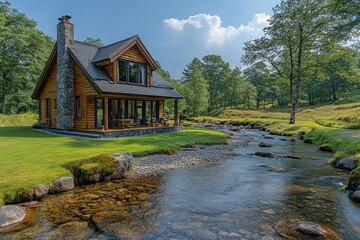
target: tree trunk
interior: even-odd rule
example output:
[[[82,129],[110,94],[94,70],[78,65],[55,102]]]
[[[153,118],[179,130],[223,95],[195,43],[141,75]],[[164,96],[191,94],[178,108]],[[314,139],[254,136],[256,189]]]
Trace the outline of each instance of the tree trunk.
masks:
[[[289,124],[295,124],[295,118],[296,104],[294,103],[291,104],[290,119]]]
[[[6,105],[5,100],[6,99],[5,90],[5,83],[3,87],[2,100],[2,114],[5,114],[6,112],[6,107],[5,109]]]

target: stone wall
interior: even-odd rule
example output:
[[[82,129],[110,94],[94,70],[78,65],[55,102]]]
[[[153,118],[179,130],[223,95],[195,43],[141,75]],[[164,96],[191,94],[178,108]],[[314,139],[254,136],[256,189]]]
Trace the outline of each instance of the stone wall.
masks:
[[[72,48],[74,41],[74,26],[69,21],[69,19],[64,19],[57,25],[57,95],[56,97],[57,101],[56,128],[62,130],[69,130],[73,129],[74,109],[74,63],[70,56],[68,52],[68,48]]]

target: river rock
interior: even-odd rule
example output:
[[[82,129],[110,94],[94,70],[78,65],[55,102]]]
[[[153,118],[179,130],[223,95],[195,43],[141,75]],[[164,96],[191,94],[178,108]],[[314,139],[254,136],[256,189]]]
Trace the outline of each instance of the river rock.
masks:
[[[15,205],[7,205],[0,207],[0,228],[13,224],[22,222],[25,218],[26,214],[26,208],[21,206]]]
[[[335,167],[343,169],[350,170],[350,171],[356,168],[357,166],[357,161],[354,156],[350,155],[352,156],[342,158],[342,159],[338,161],[335,165]]]
[[[272,147],[272,145],[271,144],[263,143],[265,142],[260,142],[259,147]]]
[[[73,177],[68,176],[64,176],[57,179],[53,182],[54,187],[54,191],[57,192],[62,192],[72,190],[75,186]]]
[[[39,199],[48,195],[50,188],[49,186],[44,184],[41,184],[34,187],[34,195],[35,199]]]
[[[360,203],[360,188],[359,186],[357,191],[356,191],[351,195],[350,196],[351,199],[355,202]]]
[[[69,222],[61,225],[53,231],[47,234],[45,238],[47,240],[53,240],[71,239],[76,240],[85,239],[85,237],[89,232],[88,222],[84,222],[72,221],[74,222]]]
[[[296,228],[295,226],[295,230],[309,235],[315,237],[325,236],[327,233],[327,231],[325,230],[320,226],[312,222],[306,221],[300,221],[299,223],[298,221]]]
[[[272,158],[275,156],[271,153],[267,152],[256,152],[255,154],[256,156],[265,157]]]
[[[114,179],[118,179],[126,177],[129,171],[132,167],[133,157],[132,153],[121,153],[119,152],[114,154],[114,160],[118,161],[118,166],[116,170],[111,176],[107,178],[107,180]]]
[[[356,191],[359,186],[360,186],[360,167],[359,167],[355,169],[350,172],[350,174],[348,182],[348,189],[353,190],[351,191]]]
[[[275,226],[276,231],[279,235],[288,239],[327,239],[336,240],[340,239],[338,235],[331,229],[329,227],[300,219],[294,218],[289,219],[284,219],[279,221]]]
[[[331,147],[327,145],[320,145],[319,148],[319,150],[327,152],[332,152],[333,151]]]

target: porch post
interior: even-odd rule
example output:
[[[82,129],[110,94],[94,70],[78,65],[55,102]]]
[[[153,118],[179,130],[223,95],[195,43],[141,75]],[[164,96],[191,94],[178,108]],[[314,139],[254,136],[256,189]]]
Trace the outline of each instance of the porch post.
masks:
[[[104,129],[107,130],[108,130],[108,121],[109,123],[108,118],[108,97],[104,97]]]
[[[174,126],[179,126],[179,120],[178,105],[178,99],[175,99],[174,102]]]

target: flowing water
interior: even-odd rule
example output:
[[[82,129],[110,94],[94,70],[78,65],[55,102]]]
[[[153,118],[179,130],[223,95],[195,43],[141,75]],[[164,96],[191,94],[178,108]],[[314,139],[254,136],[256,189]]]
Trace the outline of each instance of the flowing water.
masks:
[[[334,168],[325,162],[330,158],[331,154],[318,151],[316,147],[278,136],[271,136],[263,132],[249,130],[244,133],[252,138],[248,145],[237,148],[233,158],[207,165],[170,171],[158,177],[124,180],[99,184],[77,189],[71,192],[48,197],[32,208],[38,219],[33,225],[21,231],[0,235],[0,238],[11,239],[45,239],[81,237],[96,239],[271,239],[283,239],[285,235],[294,237],[294,239],[304,239],[304,235],[294,235],[293,223],[302,220],[314,222],[333,232],[339,239],[360,239],[360,205],[352,203],[341,187],[346,184],[348,173]],[[71,225],[63,228],[57,226],[72,221],[88,221],[88,227],[81,230]],[[258,151],[274,153],[275,157],[270,158],[253,155]],[[257,145],[261,142],[270,143],[273,147],[261,148]]]

